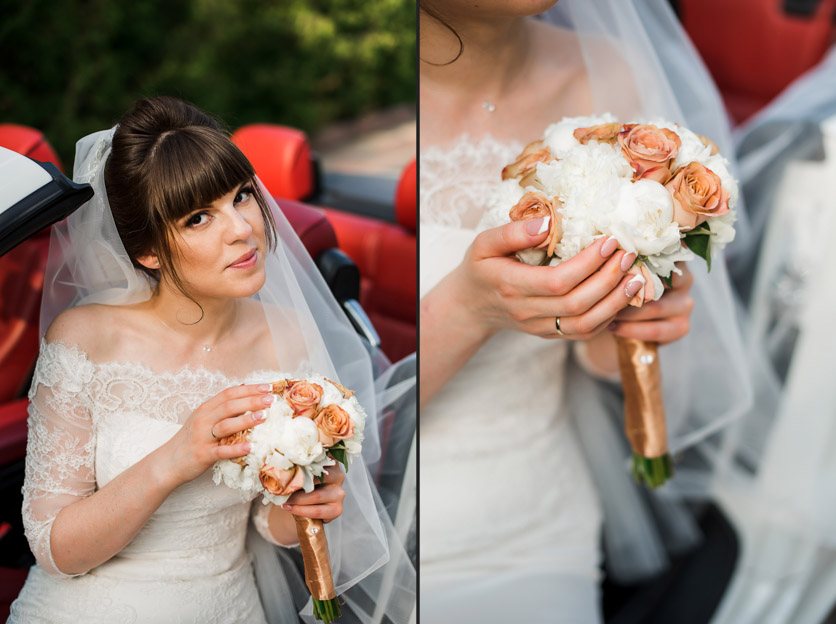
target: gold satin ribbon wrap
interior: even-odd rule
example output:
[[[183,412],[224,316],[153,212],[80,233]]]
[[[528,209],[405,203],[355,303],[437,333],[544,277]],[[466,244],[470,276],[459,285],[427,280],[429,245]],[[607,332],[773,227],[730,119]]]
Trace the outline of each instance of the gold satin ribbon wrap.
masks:
[[[329,600],[336,597],[333,581],[326,537],[322,520],[297,516],[294,516],[296,523],[297,533],[303,557],[306,584],[313,598],[317,600]]]
[[[634,452],[646,458],[654,458],[663,456],[668,452],[666,426],[662,393],[662,382],[657,350],[659,344],[636,339],[615,336],[618,348],[618,358],[624,392],[625,432]]]

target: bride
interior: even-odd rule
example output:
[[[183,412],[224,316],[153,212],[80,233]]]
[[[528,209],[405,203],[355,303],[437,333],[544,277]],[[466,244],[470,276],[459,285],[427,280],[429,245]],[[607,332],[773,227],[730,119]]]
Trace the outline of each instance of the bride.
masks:
[[[622,449],[605,441],[613,437],[612,424],[602,420],[603,394],[590,384],[566,386],[564,379],[579,372],[603,380],[618,380],[613,335],[675,344],[661,351],[666,390],[671,446],[676,453],[739,413],[747,400],[739,339],[735,331],[724,268],[715,268],[710,279],[700,267],[684,271],[661,300],[638,309],[625,309],[639,285],[624,275],[635,259],[604,239],[557,268],[531,267],[517,263],[512,254],[542,242],[539,222],[518,222],[476,233],[498,173],[550,124],[563,117],[611,112],[623,120],[663,115],[725,143],[719,101],[664,2],[639,3],[611,0],[552,0],[472,3],[422,0],[420,16],[421,385],[421,612],[428,622],[483,621],[594,622],[600,619],[598,590],[602,512],[611,564],[629,578],[658,572],[664,565],[664,551],[641,515],[647,513],[624,473]],[[690,350],[689,330],[711,350],[714,366]],[[654,46],[676,42],[684,65],[667,55],[662,64]],[[699,383],[713,398],[689,394],[689,374],[710,371]],[[684,520],[672,532],[683,542],[694,542],[693,526]],[[704,484],[685,472],[678,480],[704,492]],[[706,94],[677,91],[678,87],[708,85]],[[685,68],[694,80],[672,84]],[[731,359],[724,380],[715,368]]]
[[[240,493],[213,483],[210,469],[216,460],[246,455],[249,443],[219,444],[220,439],[258,424],[272,400],[269,383],[280,373],[332,375],[355,390],[371,416],[376,413],[371,363],[287,222],[255,178],[252,166],[210,116],[172,97],[142,99],[112,128],[79,141],[74,178],[92,183],[96,196],[53,233],[42,315],[46,330],[32,383],[23,513],[27,537],[37,561],[11,611],[10,622],[124,621],[297,622],[300,582],[282,572],[287,550],[297,544],[294,515],[327,521],[335,584],[340,594],[387,560],[387,517],[375,500],[363,462],[347,476],[334,468],[312,492],[296,491],[282,507],[241,499]],[[408,569],[403,593],[380,605],[381,612],[410,600]],[[373,460],[377,444],[373,415],[365,445]]]

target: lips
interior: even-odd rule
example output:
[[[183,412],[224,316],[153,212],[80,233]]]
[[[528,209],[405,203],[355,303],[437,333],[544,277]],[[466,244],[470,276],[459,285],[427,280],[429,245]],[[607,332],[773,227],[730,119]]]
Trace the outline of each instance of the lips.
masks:
[[[236,260],[227,267],[229,268],[249,268],[255,264],[257,259],[257,250],[253,248],[241,256]]]

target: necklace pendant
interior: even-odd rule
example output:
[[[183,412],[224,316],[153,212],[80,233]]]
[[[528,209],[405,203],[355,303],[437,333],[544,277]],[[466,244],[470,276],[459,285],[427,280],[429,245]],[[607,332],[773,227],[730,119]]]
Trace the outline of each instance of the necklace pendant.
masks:
[[[209,345],[203,345],[203,350],[206,352],[210,352],[212,347]]]
[[[491,113],[495,111],[496,110],[496,106],[490,101],[489,100],[485,100],[482,104],[482,106],[487,112]]]

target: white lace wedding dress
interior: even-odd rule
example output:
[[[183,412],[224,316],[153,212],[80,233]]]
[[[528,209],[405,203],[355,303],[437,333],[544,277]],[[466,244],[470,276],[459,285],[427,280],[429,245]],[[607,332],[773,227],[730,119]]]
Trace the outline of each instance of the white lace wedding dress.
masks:
[[[421,620],[433,624],[469,622],[575,622],[587,624],[599,621],[598,596],[601,509],[564,406],[563,383],[569,343],[549,341],[518,332],[504,331],[492,337],[422,410],[420,428],[420,582]],[[422,149],[420,159],[420,289],[422,297],[461,261],[487,203],[490,184],[496,181],[503,166],[519,155],[523,145],[503,143],[488,137],[475,142],[464,136],[447,148]]]
[[[211,471],[175,490],[121,553],[83,575],[69,576],[58,571],[50,553],[50,533],[53,520],[62,507],[89,495],[171,438],[196,407],[222,390],[242,382],[208,370],[187,368],[171,373],[158,373],[138,363],[93,363],[82,350],[59,343],[43,343],[32,384],[23,514],[27,537],[37,560],[18,599],[12,605],[9,623],[104,623],[257,623],[265,621],[245,543],[247,524],[253,507],[255,527],[269,540],[264,505],[243,501],[239,492],[213,483]]]

